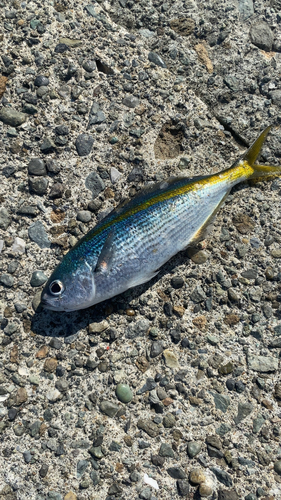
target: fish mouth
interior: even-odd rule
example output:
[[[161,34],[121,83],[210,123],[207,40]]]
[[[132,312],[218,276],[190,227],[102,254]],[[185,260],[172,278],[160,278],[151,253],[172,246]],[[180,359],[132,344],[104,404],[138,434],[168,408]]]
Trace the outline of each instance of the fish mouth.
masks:
[[[64,308],[59,306],[59,303],[57,306],[49,303],[48,299],[43,297],[41,297],[41,304],[44,308],[48,310],[61,312],[66,310]]]

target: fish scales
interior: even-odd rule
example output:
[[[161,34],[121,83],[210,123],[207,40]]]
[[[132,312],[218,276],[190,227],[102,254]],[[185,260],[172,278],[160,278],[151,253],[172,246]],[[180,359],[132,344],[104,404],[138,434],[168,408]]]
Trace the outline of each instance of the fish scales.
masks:
[[[280,167],[254,165],[256,158],[269,130],[269,127],[260,136],[246,154],[231,167],[219,173],[203,177],[170,179],[145,188],[143,192],[130,201],[119,206],[78,242],[74,248],[65,256],[48,281],[42,295],[42,304],[49,309],[67,311],[84,308],[114,296],[132,287],[148,281],[157,274],[160,267],[179,251],[198,239],[218,209],[232,187],[236,184],[248,178],[280,172]]]

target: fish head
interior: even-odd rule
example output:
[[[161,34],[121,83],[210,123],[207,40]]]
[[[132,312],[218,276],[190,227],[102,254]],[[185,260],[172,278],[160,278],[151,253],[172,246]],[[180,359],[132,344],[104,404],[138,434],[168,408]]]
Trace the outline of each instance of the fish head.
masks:
[[[77,265],[75,269],[73,269],[73,264],[66,259],[64,259],[57,267],[44,287],[41,298],[41,303],[44,308],[55,311],[63,311],[68,312],[86,308],[89,307],[95,303],[95,292],[96,290],[94,278],[94,274],[90,265],[85,260]]]

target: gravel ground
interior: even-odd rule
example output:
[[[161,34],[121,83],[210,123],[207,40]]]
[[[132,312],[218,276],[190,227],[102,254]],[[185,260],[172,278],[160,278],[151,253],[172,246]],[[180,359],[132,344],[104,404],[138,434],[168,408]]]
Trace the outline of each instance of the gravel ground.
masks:
[[[280,208],[281,180],[240,184],[233,190],[218,215],[210,235],[196,247],[181,253],[166,265],[154,281],[86,310],[68,314],[43,311],[40,304],[41,288],[56,265],[77,240],[126,197],[134,195],[145,184],[174,175],[204,175],[230,166],[268,123],[275,125],[262,154],[262,162],[281,164],[280,108],[281,104],[281,0],[184,1],[103,0],[90,4],[73,0],[36,1],[0,0],[1,29],[0,88],[0,154],[1,170],[0,203],[0,324],[0,499],[73,500],[157,499],[268,500],[281,498],[281,392],[280,369],[281,327],[281,245]]]

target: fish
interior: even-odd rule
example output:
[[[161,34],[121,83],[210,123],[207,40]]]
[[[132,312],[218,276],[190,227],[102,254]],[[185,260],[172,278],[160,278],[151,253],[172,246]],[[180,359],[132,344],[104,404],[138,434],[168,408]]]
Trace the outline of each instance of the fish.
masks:
[[[146,187],[134,197],[120,205],[111,212],[81,239],[63,258],[61,262],[55,269],[44,287],[41,298],[41,303],[45,308],[55,311],[72,311],[84,309],[120,294],[131,288],[148,282],[158,274],[160,268],[177,253],[200,240],[234,185],[242,181],[265,176],[280,175],[281,166],[261,165],[255,163],[271,126],[264,130],[245,154],[230,167],[215,174],[191,178],[183,177],[173,177]]]

